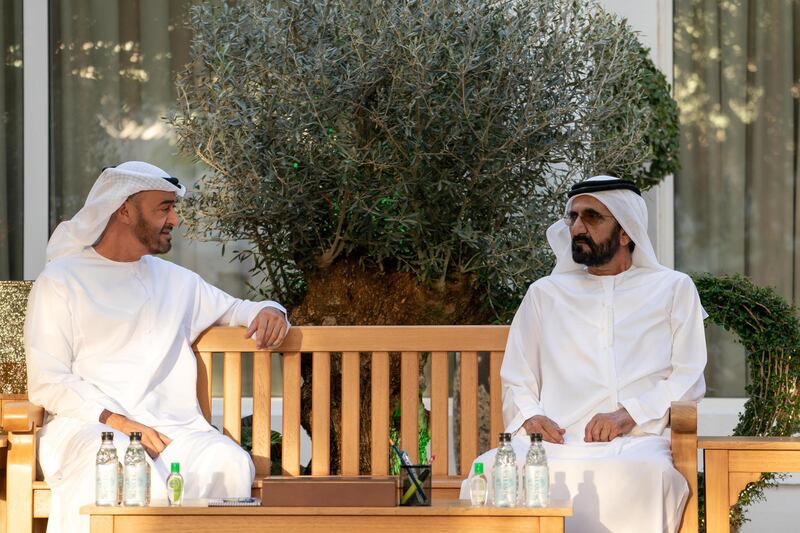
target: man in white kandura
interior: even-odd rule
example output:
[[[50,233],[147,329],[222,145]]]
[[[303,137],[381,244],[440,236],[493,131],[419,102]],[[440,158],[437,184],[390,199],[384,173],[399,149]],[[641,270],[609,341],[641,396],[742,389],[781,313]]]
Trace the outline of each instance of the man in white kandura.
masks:
[[[89,532],[88,517],[79,515],[79,506],[95,502],[95,459],[102,431],[114,431],[114,443],[123,454],[131,431],[141,432],[143,445],[152,459],[152,498],[166,498],[164,483],[171,462],[179,462],[186,481],[186,498],[249,496],[255,468],[249,456],[237,444],[211,427],[200,412],[196,395],[197,366],[191,343],[210,325],[249,326],[246,337],[254,336],[258,347],[274,347],[281,343],[290,327],[283,307],[276,303],[239,300],[205,282],[193,272],[153,256],[171,249],[171,231],[179,222],[174,209],[177,196],[184,196],[185,188],[158,167],[142,162],[130,162],[103,170],[90,192],[85,205],[71,220],[58,225],[47,246],[47,265],[36,281],[29,298],[24,337],[27,360],[29,400],[44,407],[49,415],[39,435],[39,465],[52,492],[48,532]]]
[[[706,348],[703,321],[706,316],[691,278],[659,264],[647,234],[647,209],[633,182],[600,175],[575,185],[570,191],[564,217],[549,228],[546,235],[557,259],[552,274],[532,283],[512,322],[501,372],[504,423],[520,463],[524,462],[530,433],[542,433],[550,466],[551,499],[573,499],[574,515],[566,520],[567,532],[659,533],[677,530],[688,493],[687,482],[672,465],[669,437],[664,433],[671,401],[700,399],[705,391]],[[492,450],[477,458],[490,471],[497,450]],[[464,483],[461,497],[468,497],[468,484]]]

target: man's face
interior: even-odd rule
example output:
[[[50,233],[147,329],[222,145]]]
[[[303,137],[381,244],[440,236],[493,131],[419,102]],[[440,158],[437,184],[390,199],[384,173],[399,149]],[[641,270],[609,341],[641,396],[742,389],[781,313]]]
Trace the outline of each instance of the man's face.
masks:
[[[171,231],[180,223],[175,210],[176,194],[171,192],[157,191],[144,191],[135,195],[129,200],[133,206],[132,210],[134,222],[132,229],[135,237],[147,250],[149,254],[162,254],[168,252],[171,248]]]
[[[607,264],[619,251],[621,243],[622,228],[604,205],[594,197],[584,195],[575,197],[566,218],[567,222],[571,224],[570,228],[572,239],[572,257],[575,262],[590,267],[597,267]]]

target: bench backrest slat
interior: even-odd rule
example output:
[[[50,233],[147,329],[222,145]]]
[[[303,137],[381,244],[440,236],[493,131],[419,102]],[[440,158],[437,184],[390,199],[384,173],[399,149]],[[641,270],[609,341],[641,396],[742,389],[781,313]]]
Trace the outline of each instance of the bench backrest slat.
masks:
[[[330,403],[331,397],[330,390],[331,356],[329,352],[313,352],[312,366],[312,475],[329,475],[330,471]]]
[[[389,455],[390,407],[390,365],[389,352],[373,352],[371,358],[371,439],[372,443],[371,466],[371,472],[375,475],[387,475],[389,471],[388,459]]]
[[[504,431],[502,415],[502,404],[500,374],[500,370],[503,356],[503,352],[491,352],[490,357],[490,382],[489,386],[490,390],[490,444],[491,448],[495,448],[499,446],[499,433]]]
[[[239,352],[226,352],[224,355],[223,366],[223,432],[228,436],[237,442],[241,442],[241,387],[242,381],[241,377],[242,359],[242,354]]]
[[[448,472],[448,400],[449,396],[448,367],[448,351],[437,351],[430,354],[430,395],[431,399],[430,408],[431,450],[431,460],[436,459],[432,464],[432,471],[434,475],[446,476]]]
[[[419,382],[419,354],[415,351],[403,351],[401,355],[401,396],[400,400],[401,404],[400,444],[407,452],[412,465],[418,463],[418,432],[419,426],[418,422]]]
[[[300,420],[301,404],[300,397],[301,371],[300,367],[301,359],[301,352],[283,352],[283,402],[282,425],[282,469],[285,475],[299,475],[300,457]]]
[[[359,475],[359,460],[360,452],[359,447],[360,425],[360,352],[347,351],[342,353],[341,414],[341,474],[346,475]]]
[[[400,357],[400,443],[414,463],[418,460],[420,369],[424,354],[430,354],[430,416],[431,454],[436,456],[432,471],[437,478],[447,476],[451,469],[465,477],[472,462],[479,452],[479,360],[489,355],[489,410],[490,446],[498,446],[498,432],[503,431],[500,379],[499,375],[508,331],[507,326],[373,326],[337,327],[294,327],[281,347],[283,394],[281,469],[288,475],[300,475],[301,353],[312,358],[312,456],[311,471],[313,475],[328,475],[330,471],[330,410],[332,353],[342,353],[341,394],[341,475],[359,474],[361,416],[371,416],[371,474],[384,475],[389,472],[390,380],[391,357]],[[257,473],[262,476],[270,471],[271,352],[256,350],[252,340],[243,338],[241,328],[213,327],[194,343],[198,358],[198,398],[203,415],[210,420],[213,365],[212,353],[224,352],[223,407],[223,431],[240,442],[241,426],[242,352],[253,352],[253,394],[252,453]],[[460,457],[457,465],[449,465],[449,359],[451,352],[461,361],[458,376],[459,404],[452,407],[460,411],[457,444]],[[360,374],[362,357],[370,357],[370,390],[361,390]],[[372,413],[360,413],[362,394],[371,394]]]
[[[272,375],[271,366],[272,353],[266,352],[256,352],[253,359],[253,408],[252,431],[252,457],[257,473],[270,473],[271,441],[271,379]]]
[[[199,406],[203,415],[209,423],[211,421],[211,416],[212,410],[211,406],[212,390],[213,361],[212,352],[208,351],[201,351],[196,353],[198,361],[197,380],[197,389]]]
[[[478,398],[478,353],[473,351],[460,353],[460,458],[459,471],[462,476],[467,474],[472,462],[478,455],[478,416],[477,412]]]

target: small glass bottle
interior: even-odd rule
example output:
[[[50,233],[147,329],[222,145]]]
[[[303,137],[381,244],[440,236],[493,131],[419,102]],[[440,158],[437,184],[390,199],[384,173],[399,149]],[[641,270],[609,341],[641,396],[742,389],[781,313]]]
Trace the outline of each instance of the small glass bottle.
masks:
[[[474,476],[469,480],[471,505],[475,507],[481,507],[486,505],[488,490],[488,483],[484,473],[484,464],[479,462],[474,464]]]
[[[494,507],[512,507],[516,506],[517,500],[517,487],[518,481],[516,455],[511,444],[511,435],[508,433],[500,433],[500,446],[497,452],[493,471]]]
[[[525,474],[525,504],[529,507],[547,507],[549,503],[549,470],[545,451],[542,442],[542,435],[534,432],[531,436],[531,445],[526,457]]]
[[[126,451],[124,461],[124,474],[123,503],[127,506],[145,506],[149,505],[150,493],[150,466],[147,462],[144,448],[141,442],[141,432],[134,432],[130,434],[130,444]]]
[[[116,506],[119,501],[119,474],[121,466],[117,456],[117,452],[113,442],[113,432],[101,432],[101,444],[96,457],[96,498],[95,503],[99,506]]]
[[[184,480],[180,472],[180,467],[179,463],[171,463],[171,472],[166,481],[167,491],[169,503],[172,506],[178,506],[182,505],[184,490]]]

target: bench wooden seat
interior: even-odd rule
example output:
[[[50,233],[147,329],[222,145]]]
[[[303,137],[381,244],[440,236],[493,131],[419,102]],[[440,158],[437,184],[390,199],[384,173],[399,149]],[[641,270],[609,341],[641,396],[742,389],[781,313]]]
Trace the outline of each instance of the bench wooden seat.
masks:
[[[400,438],[412,461],[417,461],[420,354],[430,353],[430,416],[431,452],[438,457],[433,464],[433,500],[458,498],[461,480],[468,475],[472,461],[478,454],[478,357],[489,357],[489,418],[490,446],[497,447],[498,434],[503,428],[499,372],[508,333],[508,326],[398,326],[318,327],[293,327],[282,346],[282,468],[284,475],[300,475],[300,357],[311,357],[313,366],[311,475],[328,475],[330,470],[330,436],[331,352],[342,353],[342,408],[341,475],[359,474],[359,423],[361,416],[371,417],[371,475],[385,475],[389,473],[390,383],[390,357],[400,357],[401,407]],[[210,420],[214,353],[224,353],[222,431],[239,443],[241,436],[242,353],[253,352],[253,389],[252,456],[257,472],[254,490],[260,489],[258,480],[270,474],[270,445],[271,353],[256,350],[253,341],[243,338],[242,328],[212,327],[194,344],[198,362],[198,400],[204,416]],[[42,425],[43,410],[27,402],[6,402],[2,415],[3,425],[9,433],[7,484],[9,532],[26,533],[33,530],[33,518],[48,516],[49,492],[44,482],[36,479],[36,430]],[[696,404],[681,402],[674,404],[671,413],[673,458],[677,469],[689,480],[691,492],[681,532],[697,532],[697,465]],[[459,464],[450,469],[448,449],[449,354],[457,351],[459,359]],[[370,357],[371,413],[360,413],[360,359]]]

